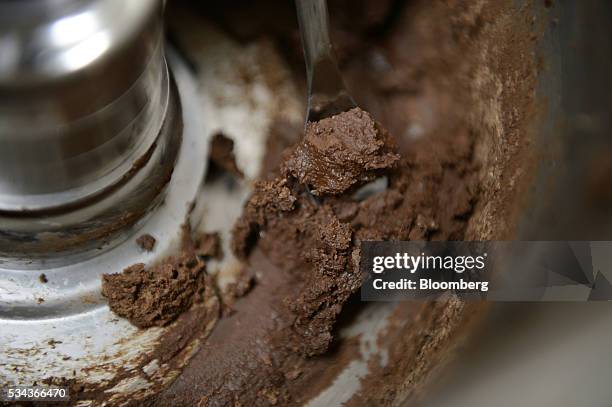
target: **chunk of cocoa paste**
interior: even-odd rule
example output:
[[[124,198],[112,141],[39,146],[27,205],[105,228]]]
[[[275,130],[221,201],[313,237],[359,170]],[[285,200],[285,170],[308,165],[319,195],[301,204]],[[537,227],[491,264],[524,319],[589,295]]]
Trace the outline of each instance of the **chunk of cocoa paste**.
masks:
[[[282,167],[283,174],[288,177],[293,177],[301,184],[308,186],[312,194],[317,195],[331,194],[336,195],[372,180],[381,174],[381,170],[393,167],[399,159],[393,142],[387,131],[371,117],[369,113],[358,107],[335,116],[307,124],[304,137],[287,158]]]

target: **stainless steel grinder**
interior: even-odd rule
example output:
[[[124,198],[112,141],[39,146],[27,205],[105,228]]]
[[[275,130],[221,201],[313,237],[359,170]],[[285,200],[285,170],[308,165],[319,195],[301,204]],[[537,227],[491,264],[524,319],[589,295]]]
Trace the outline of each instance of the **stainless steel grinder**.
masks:
[[[0,143],[0,213],[1,219],[0,254],[29,260],[70,254],[109,244],[128,227],[139,221],[159,199],[172,171],[181,141],[181,120],[176,88],[170,77],[164,56],[162,30],[162,4],[156,1],[125,2],[117,0],[104,1],[4,2],[0,7]]]
[[[118,272],[135,262],[149,263],[172,252],[180,242],[182,225],[189,220],[204,177],[208,145],[194,77],[177,56],[166,50],[163,32],[164,3],[160,0],[36,0],[0,2],[0,381],[29,385],[49,377],[69,377],[85,368],[92,380],[103,380],[108,371],[116,371],[149,350],[161,331],[153,329],[143,333],[111,313],[100,293],[101,274]],[[139,250],[134,237],[147,232],[157,239],[155,253]]]

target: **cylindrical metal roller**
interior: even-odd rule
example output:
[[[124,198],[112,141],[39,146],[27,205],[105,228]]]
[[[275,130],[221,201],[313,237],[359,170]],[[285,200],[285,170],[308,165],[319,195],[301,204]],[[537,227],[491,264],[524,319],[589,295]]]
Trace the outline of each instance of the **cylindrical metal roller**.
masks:
[[[171,173],[181,136],[178,104],[175,89],[164,58],[162,3],[156,0],[129,1],[117,0],[65,0],[61,1],[29,0],[16,2],[1,2],[0,7],[0,218],[3,224],[0,234],[0,253],[17,252],[36,255],[60,250],[53,242],[68,235],[77,247],[92,242],[100,246],[99,239],[110,240],[114,233],[136,222],[156,201]]]

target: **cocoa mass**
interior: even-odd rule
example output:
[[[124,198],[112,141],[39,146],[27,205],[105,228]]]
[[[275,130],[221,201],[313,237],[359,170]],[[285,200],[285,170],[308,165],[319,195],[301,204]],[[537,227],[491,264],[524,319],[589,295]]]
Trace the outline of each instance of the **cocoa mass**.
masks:
[[[207,281],[206,268],[198,249],[192,240],[189,228],[183,228],[182,249],[176,256],[170,256],[148,267],[141,263],[129,266],[120,273],[102,275],[102,295],[107,298],[110,309],[116,314],[127,319],[134,325],[140,328],[146,328],[154,326],[164,326],[175,320],[182,313],[188,309],[195,303],[202,302],[206,290],[211,290]],[[196,241],[201,240],[199,236]]]
[[[309,187],[314,195],[333,194],[340,194],[354,186],[373,179],[384,169],[391,167],[399,160],[388,132],[366,112],[359,108],[355,108],[346,112],[315,122],[307,123],[305,136],[282,166],[284,174],[295,178],[302,184]]]

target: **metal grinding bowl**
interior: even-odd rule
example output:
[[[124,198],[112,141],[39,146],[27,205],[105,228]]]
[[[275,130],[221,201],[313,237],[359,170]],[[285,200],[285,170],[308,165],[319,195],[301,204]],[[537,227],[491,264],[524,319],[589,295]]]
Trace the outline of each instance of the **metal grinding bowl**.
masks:
[[[196,217],[193,207],[204,177],[208,144],[201,130],[207,128],[197,107],[200,103],[195,91],[196,83],[179,58],[164,52],[162,1],[149,0],[128,3],[121,0],[56,1],[34,1],[0,3],[0,225],[0,383],[31,384],[49,377],[71,377],[86,374],[93,382],[107,378],[150,351],[161,329],[142,332],[112,314],[100,294],[101,274],[116,272],[138,262],[149,263],[176,250],[180,242],[182,225]],[[158,240],[154,254],[138,249],[134,237],[148,232]]]
[[[175,169],[165,195],[165,205],[140,218],[136,228],[122,228],[123,239],[117,238],[101,256],[92,257],[92,251],[80,248],[67,263],[62,255],[37,261],[36,265],[16,261],[15,256],[2,258],[6,267],[1,271],[0,306],[0,376],[12,383],[30,384],[34,380],[50,377],[77,377],[89,382],[112,380],[117,373],[135,367],[143,353],[152,352],[163,330],[156,328],[140,331],[110,313],[99,293],[100,273],[115,272],[134,262],[150,263],[176,246],[179,226],[185,218],[187,205],[195,195],[204,172],[205,140],[197,136],[217,127],[238,133],[246,128],[259,135],[259,127],[230,115],[203,116],[194,108],[200,101],[194,90],[198,87],[179,59],[170,58],[183,109],[184,131]],[[537,56],[542,58],[547,68],[540,73],[535,99],[547,107],[530,123],[539,152],[555,152],[541,156],[530,200],[522,212],[519,236],[525,239],[605,239],[608,235],[609,207],[594,208],[588,195],[592,156],[609,151],[610,108],[609,77],[610,58],[602,58],[587,44],[608,43],[607,14],[584,2],[555,2],[554,13],[549,13],[541,3],[534,8],[534,14],[544,21],[543,40]],[[360,382],[368,373],[368,362],[385,355],[386,349],[380,348],[379,336],[388,331],[388,317],[395,305],[384,303],[369,306],[339,335],[348,338],[359,337],[359,345],[367,350],[362,359],[352,361],[310,404],[317,406],[332,405],[346,400],[359,389]],[[137,392],[154,393],[178,375],[152,362],[139,371],[140,377],[114,382],[106,395],[110,403],[120,396],[134,397]],[[233,194],[206,195],[212,210],[206,220],[216,227],[228,219],[218,215],[233,210],[239,212],[242,196],[234,190]],[[151,254],[140,252],[131,238],[140,233],[152,233],[158,240],[156,253]],[[236,142],[239,163],[242,150],[253,153],[253,138]],[[533,399],[528,391],[517,392],[513,387],[508,396],[512,401],[522,397],[527,405]],[[42,270],[50,281],[43,285],[37,280]],[[470,385],[482,397],[482,384],[477,382]],[[64,264],[56,267],[47,265],[54,259]],[[490,354],[503,354],[502,348],[494,347]],[[253,116],[264,117],[267,112],[248,112]],[[226,48],[214,48],[229,59]],[[560,348],[554,359],[563,360],[563,352]],[[242,96],[243,89],[237,86],[234,91]],[[525,380],[530,380],[529,374],[521,373]],[[503,367],[495,364],[493,373]],[[212,184],[207,192],[216,193]],[[223,43],[216,38],[212,42]]]

